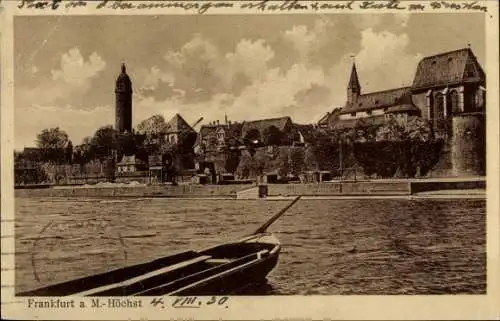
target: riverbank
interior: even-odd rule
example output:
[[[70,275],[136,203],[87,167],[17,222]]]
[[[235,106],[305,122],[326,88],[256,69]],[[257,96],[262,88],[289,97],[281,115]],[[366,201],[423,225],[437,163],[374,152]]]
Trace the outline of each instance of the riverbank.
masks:
[[[73,187],[56,187],[33,189],[15,189],[15,197],[41,197],[78,198],[107,197],[118,198],[122,197],[155,198],[218,198],[229,199],[286,198],[301,195],[305,197],[348,197],[352,198],[381,197],[403,198],[408,197],[427,197],[440,198],[444,197],[465,198],[486,198],[486,178],[449,178],[447,179],[389,180],[371,181],[344,181],[302,184],[270,184],[265,186],[245,185],[198,185],[190,184],[173,186],[167,185],[121,184],[92,185]]]

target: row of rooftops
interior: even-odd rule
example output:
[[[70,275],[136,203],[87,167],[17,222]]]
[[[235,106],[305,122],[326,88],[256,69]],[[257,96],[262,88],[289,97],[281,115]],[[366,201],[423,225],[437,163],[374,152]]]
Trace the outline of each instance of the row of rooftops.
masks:
[[[485,83],[485,73],[470,48],[461,49],[442,53],[424,58],[419,62],[412,85],[410,86],[362,94],[357,72],[354,63],[348,83],[348,89],[356,94],[355,99],[351,102],[346,103],[339,114],[345,114],[383,108],[388,112],[415,111],[420,110],[412,103],[412,94],[416,94],[433,88],[444,87],[464,83]]]
[[[320,119],[319,124],[325,123],[333,115],[346,114],[384,108],[388,112],[408,112],[420,110],[412,103],[412,94],[424,91],[433,88],[447,86],[459,83],[485,83],[485,74],[470,47],[426,57],[419,62],[412,85],[404,87],[362,94],[355,65],[353,67],[347,88],[358,93],[355,102],[329,112]],[[283,132],[287,126],[293,126],[297,128],[301,126],[293,123],[289,116],[241,122],[231,122],[226,119],[225,123],[221,124],[217,121],[201,126],[198,136],[206,136],[222,128],[227,136],[240,137],[252,128],[258,129],[261,134],[266,127],[274,126]],[[176,114],[167,124],[167,133],[196,132],[184,119],[180,114]],[[124,83],[127,91],[130,80],[126,74],[125,66],[123,64],[122,71],[116,83]],[[305,131],[306,127],[301,129]]]

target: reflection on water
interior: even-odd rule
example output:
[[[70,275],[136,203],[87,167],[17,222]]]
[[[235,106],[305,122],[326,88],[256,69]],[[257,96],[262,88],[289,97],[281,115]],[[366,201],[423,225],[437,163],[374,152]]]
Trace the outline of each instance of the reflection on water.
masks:
[[[301,200],[269,228],[282,242],[283,249],[277,267],[270,273],[267,284],[254,285],[244,290],[245,295],[370,294],[423,294],[466,293],[483,294],[486,290],[486,213],[484,200],[361,200]],[[136,199],[117,202],[103,202],[97,199],[34,199],[18,198],[16,204],[16,291],[24,291],[50,284],[143,262],[188,249],[201,249],[238,238],[249,233],[286,205],[288,201],[242,200]]]

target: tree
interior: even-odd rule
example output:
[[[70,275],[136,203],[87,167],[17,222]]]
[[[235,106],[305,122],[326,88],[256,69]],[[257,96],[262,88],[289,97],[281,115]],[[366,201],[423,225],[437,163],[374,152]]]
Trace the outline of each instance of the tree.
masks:
[[[82,144],[74,147],[74,160],[78,163],[79,163],[82,169],[83,169],[84,164],[89,162],[90,160],[94,159],[93,151],[91,147],[91,145],[92,137],[88,136],[89,137],[86,137],[82,140]]]
[[[64,149],[68,142],[68,136],[66,132],[62,130],[58,127],[55,128],[45,129],[40,132],[37,136],[36,143],[37,147],[41,150],[42,158],[44,161],[55,162],[60,162],[64,161]]]
[[[379,127],[376,133],[376,141],[401,141],[405,140],[420,141],[427,141],[432,139],[432,129],[429,122],[414,116],[407,119],[391,115],[389,120]]]
[[[419,117],[412,117],[407,120],[406,127],[407,137],[412,140],[416,140],[426,142],[424,141],[429,141],[432,137],[432,127],[429,121],[423,119]]]
[[[249,129],[245,135],[244,139],[247,144],[254,144],[262,141],[261,140],[259,129],[251,128],[250,131]]]
[[[82,140],[82,145],[90,145],[92,141],[92,137],[91,136],[86,136],[88,137],[84,137]]]
[[[111,125],[107,125],[102,127],[97,130],[92,138],[91,143],[91,147],[93,151],[94,156],[102,160],[106,159],[113,155],[113,152],[117,149],[118,145],[118,136],[116,131]]]
[[[247,179],[248,177],[249,179],[251,166],[252,158],[249,152],[246,151],[242,153],[240,157],[238,166],[236,170],[237,175],[242,179]]]
[[[283,138],[283,134],[276,126],[272,125],[264,129],[263,134],[263,142],[266,146],[275,145],[281,145],[282,143]]]
[[[280,151],[280,153],[278,157],[278,175],[282,177],[284,177],[288,176],[290,168],[289,163],[288,150],[282,150],[284,151]]]
[[[163,116],[159,114],[156,114],[144,120],[137,125],[137,132],[140,134],[145,134],[150,137],[156,137],[167,132],[168,126]]]
[[[324,146],[319,146],[315,145],[317,146],[309,146],[305,148],[304,157],[304,165],[306,170],[310,170],[314,171],[320,169],[319,163],[317,157],[317,151],[322,149],[323,147]]]
[[[73,145],[71,141],[72,140],[69,140],[65,148],[65,154],[66,162],[70,164],[72,164],[73,160]]]
[[[225,162],[225,168],[226,172],[230,173],[234,173],[237,169],[239,162],[240,156],[240,152],[237,150],[227,151],[227,156]]]
[[[301,148],[292,148],[290,149],[289,160],[290,171],[293,175],[297,176],[304,171],[305,163],[305,159],[304,150]]]

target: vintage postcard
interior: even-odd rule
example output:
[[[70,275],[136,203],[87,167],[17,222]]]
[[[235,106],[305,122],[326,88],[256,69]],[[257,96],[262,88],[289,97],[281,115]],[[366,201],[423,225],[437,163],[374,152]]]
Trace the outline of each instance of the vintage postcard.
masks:
[[[492,1],[220,1],[18,0],[1,2],[1,139],[2,319],[156,320],[171,319],[213,320],[312,319],[499,319],[499,145],[498,2]]]

